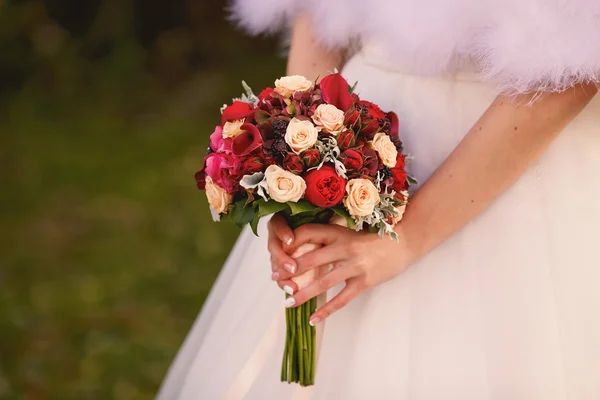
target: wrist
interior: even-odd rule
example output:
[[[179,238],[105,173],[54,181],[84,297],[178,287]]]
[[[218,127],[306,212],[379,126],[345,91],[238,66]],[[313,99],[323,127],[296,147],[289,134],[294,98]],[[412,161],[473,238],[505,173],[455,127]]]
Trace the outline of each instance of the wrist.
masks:
[[[407,266],[411,265],[423,256],[417,247],[415,241],[407,234],[407,230],[402,226],[402,222],[396,225],[395,230],[398,236],[398,242],[394,244],[396,249],[398,249],[399,253],[404,261],[403,263]]]

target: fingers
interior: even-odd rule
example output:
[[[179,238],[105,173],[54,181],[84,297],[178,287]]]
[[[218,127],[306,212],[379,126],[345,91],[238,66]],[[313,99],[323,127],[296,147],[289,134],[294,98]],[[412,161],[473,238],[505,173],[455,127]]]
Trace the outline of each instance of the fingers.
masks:
[[[346,255],[342,246],[338,244],[331,244],[331,245],[315,249],[296,258],[295,261],[297,267],[294,271],[286,270],[279,271],[279,275],[280,279],[287,279],[293,276],[297,276],[321,266],[326,266],[342,260],[346,257]]]
[[[292,280],[279,280],[278,282],[277,280],[277,285],[286,293],[290,295],[292,295],[298,291],[298,287],[296,283]]]
[[[313,326],[323,321],[334,313],[342,308],[359,295],[362,291],[360,283],[358,279],[354,278],[348,280],[346,285],[343,290],[332,299],[316,311],[310,318],[309,323]]]
[[[351,268],[337,267],[333,269],[333,270],[318,278],[292,296],[286,299],[286,307],[295,307],[301,305],[338,284],[352,278],[355,273]]]
[[[282,217],[276,215],[272,219],[276,220],[272,225],[269,221],[269,229],[267,247],[271,257],[272,279],[277,281],[283,279],[279,271],[297,271],[297,265],[294,259],[290,255],[286,253],[284,245],[279,237],[276,232],[277,229],[280,233],[286,230],[278,226],[279,222],[276,221],[281,218],[285,222]],[[291,233],[291,229],[285,224],[288,229]]]
[[[289,226],[287,222],[284,217],[276,213],[270,220],[268,224],[269,230],[271,232],[283,243],[287,246],[290,246],[294,240],[294,232]]]
[[[345,231],[346,229],[336,225],[318,224],[307,224],[301,226],[294,231],[294,238],[291,247],[294,250],[303,244],[308,243],[316,243],[326,245],[333,243],[341,232]]]

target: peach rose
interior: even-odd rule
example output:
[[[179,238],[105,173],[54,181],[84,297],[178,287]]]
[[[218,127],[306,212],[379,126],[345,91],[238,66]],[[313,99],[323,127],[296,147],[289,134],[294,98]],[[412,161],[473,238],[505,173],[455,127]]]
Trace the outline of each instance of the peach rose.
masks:
[[[288,125],[286,130],[285,139],[286,142],[290,147],[294,153],[299,154],[313,147],[318,139],[318,132],[317,130],[311,121],[293,118]]]
[[[234,138],[239,135],[243,132],[240,128],[244,124],[245,120],[246,119],[240,119],[230,122],[226,122],[223,126],[222,134],[223,138]]]
[[[210,176],[207,176],[206,179],[205,191],[209,204],[217,213],[222,214],[227,213],[228,206],[232,201],[232,196],[214,182]]]
[[[287,97],[291,97],[294,93],[298,91],[303,92],[313,89],[314,83],[303,76],[297,75],[290,76],[285,76],[275,81],[275,91],[282,96]]]
[[[344,128],[344,112],[333,105],[329,104],[321,104],[316,109],[312,118],[318,130],[323,132],[332,134],[337,136]]]
[[[265,174],[266,182],[270,197],[275,201],[280,203],[293,202],[299,201],[303,196],[306,189],[306,183],[301,177],[283,169],[280,167],[275,165],[271,165],[266,169]]]
[[[384,165],[391,168],[395,167],[398,153],[396,147],[393,143],[388,135],[382,132],[376,134],[371,142],[370,141],[371,145],[377,152]]]
[[[373,183],[367,179],[360,178],[348,181],[346,188],[347,195],[343,202],[349,213],[353,216],[362,217],[367,216],[372,214],[376,205],[380,202],[379,192]]]

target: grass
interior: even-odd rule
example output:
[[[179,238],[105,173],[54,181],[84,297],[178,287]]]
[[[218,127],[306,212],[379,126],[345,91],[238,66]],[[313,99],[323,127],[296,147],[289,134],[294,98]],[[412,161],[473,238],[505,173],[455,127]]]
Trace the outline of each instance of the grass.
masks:
[[[148,78],[138,74],[139,67],[120,56],[119,61],[110,61],[94,72],[56,90],[40,89],[40,78],[32,78],[10,101],[0,124],[0,338],[0,399],[152,399],[177,350],[200,309],[239,230],[231,226],[212,223],[204,196],[196,190],[193,176],[201,162],[221,104],[242,91],[239,82],[243,77],[257,88],[265,86],[284,70],[282,60],[270,58],[199,73],[182,91],[163,91]],[[59,75],[68,73],[55,66]]]

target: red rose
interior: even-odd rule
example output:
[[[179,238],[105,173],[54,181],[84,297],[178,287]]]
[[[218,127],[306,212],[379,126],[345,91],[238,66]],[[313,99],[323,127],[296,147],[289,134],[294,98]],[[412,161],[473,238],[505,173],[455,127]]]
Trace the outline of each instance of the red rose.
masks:
[[[258,96],[259,100],[263,101],[268,98],[269,98],[274,89],[270,87],[269,87],[261,91],[261,92]]]
[[[354,173],[358,173],[363,167],[363,155],[356,150],[348,149],[343,152],[339,157],[339,160],[343,163],[346,168],[348,172]]]
[[[405,156],[402,154],[398,154],[395,167],[391,169],[393,181],[392,189],[397,192],[400,192],[408,188],[407,175],[405,169]]]
[[[346,180],[336,174],[335,168],[329,165],[324,165],[322,168],[309,171],[304,177],[307,188],[305,192],[305,199],[315,206],[326,208],[333,207],[341,202],[345,194]]]
[[[304,166],[301,158],[297,155],[293,153],[289,153],[284,157],[283,164],[283,168],[291,172],[298,174],[302,173]]]
[[[376,133],[379,128],[380,124],[380,120],[386,117],[385,113],[375,104],[367,101],[361,100],[356,104],[356,108],[360,114],[362,123],[361,132],[366,135],[370,138]]]
[[[355,135],[353,131],[351,130],[347,130],[340,133],[337,138],[337,143],[341,150],[344,150],[351,147],[355,145]]]
[[[258,148],[263,144],[263,140],[259,130],[254,125],[249,123],[245,123],[239,128],[244,132],[237,136],[233,140],[232,147],[232,151],[234,155],[239,156],[245,156]]]
[[[351,108],[355,98],[349,93],[349,87],[347,81],[338,73],[336,74],[331,74],[324,77],[320,82],[320,87],[323,99],[326,103],[334,105],[340,110],[345,111]]]
[[[359,100],[356,105],[356,108],[360,111],[362,118],[378,119],[386,118],[386,114],[381,110],[379,106],[371,102],[363,100]]]
[[[241,168],[243,175],[249,175],[257,172],[261,172],[265,170],[265,160],[261,157],[257,155],[253,155],[255,156],[251,156],[244,161]]]
[[[311,168],[316,166],[320,163],[321,159],[321,155],[319,151],[316,149],[311,149],[304,151],[302,154],[302,159],[307,168]]]
[[[251,115],[254,111],[254,107],[250,104],[244,102],[238,101],[234,101],[230,106],[226,107],[221,116],[221,121],[223,125],[227,122],[241,119],[245,118]]]

